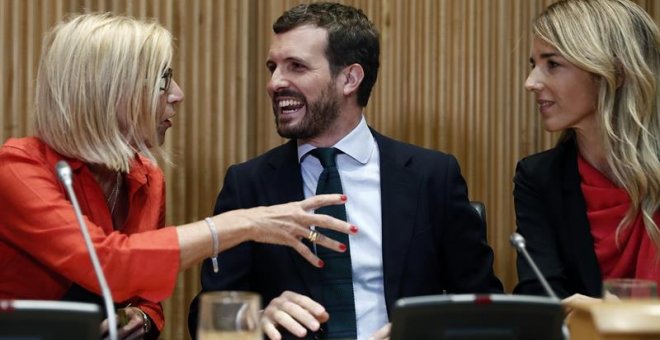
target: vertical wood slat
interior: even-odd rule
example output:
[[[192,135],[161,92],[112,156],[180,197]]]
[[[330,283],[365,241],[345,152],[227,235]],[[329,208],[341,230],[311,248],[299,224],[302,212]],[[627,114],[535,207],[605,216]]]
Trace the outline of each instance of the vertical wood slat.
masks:
[[[509,249],[508,236],[514,229],[512,178],[516,161],[526,155],[550,147],[556,137],[543,131],[531,97],[521,88],[528,71],[527,60],[530,46],[529,25],[533,17],[553,0],[352,0],[343,2],[360,7],[375,23],[381,32],[381,67],[378,81],[365,113],[370,124],[379,131],[404,141],[454,154],[460,162],[473,199],[485,201],[488,210],[489,240],[496,253],[496,271],[509,290],[515,282],[514,252]],[[305,0],[189,0],[0,0],[0,141],[30,134],[36,70],[43,34],[57,22],[73,12],[109,10],[142,18],[154,17],[174,33],[176,48],[174,62],[175,78],[186,94],[165,144],[176,165],[163,164],[168,184],[168,223],[179,224],[209,215],[227,166],[250,158],[282,142],[275,132],[271,107],[265,88],[269,75],[264,65],[270,41],[272,23],[283,11]],[[187,338],[186,321],[188,303],[199,288],[199,268],[181,274],[175,293],[165,304],[168,323],[163,339]],[[660,6],[655,0],[638,0],[656,20],[660,20]]]

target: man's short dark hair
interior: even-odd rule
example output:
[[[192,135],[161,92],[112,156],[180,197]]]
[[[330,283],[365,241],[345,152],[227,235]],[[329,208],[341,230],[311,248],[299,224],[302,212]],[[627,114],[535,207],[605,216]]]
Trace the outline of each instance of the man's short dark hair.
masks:
[[[364,71],[364,78],[358,90],[358,104],[363,107],[367,105],[370,94],[377,77],[379,65],[379,34],[374,25],[360,9],[336,3],[320,2],[306,4],[300,4],[283,13],[272,26],[275,34],[283,33],[303,25],[313,25],[328,30],[328,45],[326,49],[326,56],[329,62],[331,74],[335,77],[343,67],[355,63],[360,64]]]

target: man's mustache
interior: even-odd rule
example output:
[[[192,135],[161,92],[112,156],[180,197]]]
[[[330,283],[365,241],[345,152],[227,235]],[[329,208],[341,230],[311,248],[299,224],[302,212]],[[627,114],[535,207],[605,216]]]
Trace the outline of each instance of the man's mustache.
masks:
[[[273,99],[274,100],[276,100],[281,97],[285,97],[296,98],[304,102],[305,102],[305,98],[303,94],[289,89],[285,89],[278,92],[274,94]]]

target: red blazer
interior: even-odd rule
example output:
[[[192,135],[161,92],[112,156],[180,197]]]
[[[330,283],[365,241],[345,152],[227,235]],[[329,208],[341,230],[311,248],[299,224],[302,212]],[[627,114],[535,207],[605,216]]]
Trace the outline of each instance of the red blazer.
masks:
[[[100,294],[100,289],[71,204],[54,171],[55,163],[64,158],[37,138],[9,139],[0,150],[0,298],[60,300],[74,283],[92,292]],[[144,310],[161,330],[164,323],[162,307],[159,302],[171,295],[175,286],[179,267],[179,249],[175,228],[164,228],[165,204],[165,191],[163,174],[159,168],[145,158],[137,156],[126,179],[129,190],[129,212],[123,230],[114,230],[103,192],[84,163],[67,158],[74,175],[74,187],[95,248],[114,298],[116,302],[130,302]]]

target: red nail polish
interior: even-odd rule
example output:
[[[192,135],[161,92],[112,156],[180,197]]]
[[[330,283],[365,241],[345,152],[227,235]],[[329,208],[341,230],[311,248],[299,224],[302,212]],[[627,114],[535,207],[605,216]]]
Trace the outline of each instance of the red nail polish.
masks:
[[[346,201],[347,200],[347,196],[345,195],[341,195],[341,199],[342,201]]]
[[[319,260],[318,263],[319,267],[322,268],[323,268],[325,264],[323,260]]]
[[[356,233],[358,232],[358,228],[356,226],[352,225],[351,224],[350,230],[352,233]]]
[[[342,252],[346,251],[346,249],[347,249],[345,244],[341,244],[340,243],[339,248]]]

